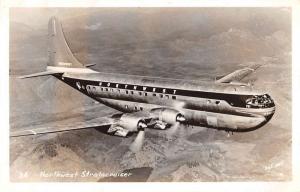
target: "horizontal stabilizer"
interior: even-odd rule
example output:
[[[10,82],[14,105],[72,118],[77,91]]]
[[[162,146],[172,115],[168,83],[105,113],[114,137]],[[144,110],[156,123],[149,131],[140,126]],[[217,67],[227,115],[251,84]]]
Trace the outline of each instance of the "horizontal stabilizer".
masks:
[[[227,75],[222,75],[215,77],[215,81],[216,81],[226,76]]]
[[[19,76],[20,80],[21,79],[36,77],[43,76],[52,75],[59,74],[63,74],[62,72],[52,71],[43,71],[45,72],[34,73],[29,75]]]
[[[238,82],[244,78],[252,73],[262,65],[258,64],[254,64],[254,65],[247,67],[245,67],[241,69],[239,69],[227,75],[222,76],[218,76],[215,81],[215,82],[220,83],[225,83]]]
[[[88,67],[86,68],[91,67],[97,65],[95,63],[93,64],[87,64],[83,66],[86,67]]]

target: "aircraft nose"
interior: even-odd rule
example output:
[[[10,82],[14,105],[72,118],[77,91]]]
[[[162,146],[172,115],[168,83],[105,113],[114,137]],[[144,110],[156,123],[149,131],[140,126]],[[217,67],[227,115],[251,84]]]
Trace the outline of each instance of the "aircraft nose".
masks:
[[[270,109],[270,110],[266,112],[265,113],[264,115],[267,122],[272,118],[275,112],[275,106],[271,108]]]
[[[268,122],[270,121],[273,116],[275,112],[275,105],[274,107],[268,108],[263,114],[265,120],[258,126],[260,127],[264,125]]]
[[[243,132],[256,130],[257,129],[263,126],[270,121],[275,112],[275,106],[274,106],[270,108],[264,108],[262,112],[261,110],[257,115],[251,122],[251,124],[249,121],[246,125],[246,127],[242,128],[239,129],[239,131]]]

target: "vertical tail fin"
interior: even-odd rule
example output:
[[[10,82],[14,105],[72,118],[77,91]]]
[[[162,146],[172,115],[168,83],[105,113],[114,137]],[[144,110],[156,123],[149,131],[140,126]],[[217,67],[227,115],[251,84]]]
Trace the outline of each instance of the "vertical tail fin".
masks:
[[[48,41],[49,39],[48,47],[49,45],[48,54],[48,66],[65,67],[78,68],[82,68],[85,66],[79,62],[75,57],[71,51],[65,38],[61,23],[60,22],[56,17],[52,17],[49,21],[48,26]]]

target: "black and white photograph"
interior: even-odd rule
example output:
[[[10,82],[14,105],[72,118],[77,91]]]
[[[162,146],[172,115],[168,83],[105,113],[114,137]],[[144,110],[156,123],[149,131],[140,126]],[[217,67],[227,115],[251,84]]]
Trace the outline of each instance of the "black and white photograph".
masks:
[[[292,180],[292,9],[287,7],[86,7],[10,7],[9,13],[9,182],[217,182],[288,182]]]

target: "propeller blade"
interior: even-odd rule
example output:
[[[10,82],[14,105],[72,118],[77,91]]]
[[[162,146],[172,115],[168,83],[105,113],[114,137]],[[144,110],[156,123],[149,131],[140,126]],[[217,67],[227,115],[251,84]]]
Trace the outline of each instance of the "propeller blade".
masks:
[[[129,147],[132,152],[136,152],[140,151],[143,145],[145,136],[145,132],[144,130],[140,130],[137,135],[134,141],[130,146],[131,147]]]
[[[177,122],[173,124],[167,131],[167,135],[171,137],[175,135],[178,131],[180,126],[180,122]]]

